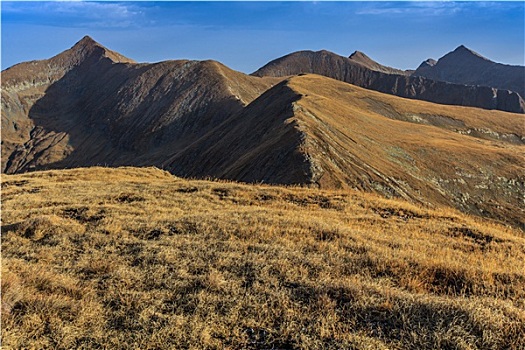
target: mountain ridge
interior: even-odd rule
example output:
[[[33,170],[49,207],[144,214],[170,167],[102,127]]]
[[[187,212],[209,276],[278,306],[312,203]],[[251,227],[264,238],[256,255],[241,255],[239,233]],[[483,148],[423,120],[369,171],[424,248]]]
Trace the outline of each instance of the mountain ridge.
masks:
[[[292,53],[273,60],[251,74],[260,77],[266,76],[281,77],[300,74],[310,73],[322,75],[372,90],[407,98],[423,100],[436,103],[495,109],[518,113],[525,113],[525,100],[516,92],[481,86],[474,86],[438,81],[415,75],[408,76],[404,74],[391,74],[371,69],[348,58],[326,50],[316,51],[305,50]]]
[[[70,48],[48,59],[18,63],[2,71],[2,83],[4,90],[16,89],[17,83],[26,80],[31,80],[35,85],[39,83],[42,85],[53,83],[62,77],[67,71],[80,64],[85,60],[90,59],[96,60],[105,58],[110,60],[114,63],[136,63],[135,61],[107,48],[94,40],[89,36],[85,36]],[[36,73],[45,69],[48,73],[45,78]]]
[[[101,164],[108,162],[118,164],[134,159],[139,151],[147,159],[149,153],[167,152],[182,145],[220,122],[232,113],[240,109],[280,79],[250,77],[232,70],[217,62],[178,60],[151,64],[121,63],[105,57],[101,46],[89,38],[85,38],[64,53],[53,58],[53,62],[62,62],[60,78],[47,81],[43,84],[22,84],[19,89],[2,89],[2,171],[10,173],[29,170],[47,164],[55,163],[59,166],[66,167]],[[2,81],[2,87],[14,85],[12,77],[27,67],[32,68],[33,62],[14,66]],[[71,65],[70,57],[81,58]],[[38,65],[47,65],[48,61],[41,61]],[[108,54],[121,60],[119,55]]]
[[[422,76],[434,80],[471,85],[487,86],[505,90],[515,91],[523,98],[525,95],[525,67],[521,66],[496,63],[461,44],[454,50],[448,53],[431,65],[420,65],[412,75],[415,76]]]
[[[373,83],[379,77],[388,83],[397,82],[396,91],[411,92],[409,81],[418,81],[426,88],[425,79],[377,72],[328,51],[303,53],[305,62],[332,72],[334,66],[341,75],[332,78],[314,74],[289,75],[287,69],[295,69],[296,62],[285,57],[276,66],[284,77],[257,77],[234,71],[216,61],[173,60],[150,64],[127,62],[86,38],[61,57],[63,76],[55,82],[39,85],[29,81],[18,90],[2,89],[2,172],[9,173],[101,165],[116,166],[158,166],[176,175],[199,178],[212,177],[247,182],[260,182],[330,188],[353,188],[390,197],[400,197],[420,204],[453,206],[463,211],[523,226],[518,198],[524,192],[519,155],[525,143],[522,124],[523,115],[495,110],[438,104],[400,97],[348,84],[344,78],[358,72],[363,81]],[[24,68],[36,66],[31,62],[13,67],[11,75]],[[1,85],[13,86],[8,78]]]
[[[359,64],[369,69],[383,73],[405,75],[409,75],[414,71],[410,70],[403,70],[391,67],[385,66],[372,59],[367,55],[363,52],[359,51],[354,51],[348,58],[354,62]]]
[[[324,188],[350,188],[377,193],[389,197],[396,197],[426,205],[445,205],[459,208],[464,211],[511,221],[520,226],[518,194],[524,192],[522,175],[519,170],[519,151],[525,143],[525,137],[516,114],[497,112],[498,122],[494,123],[495,112],[454,106],[444,106],[440,109],[430,103],[422,101],[406,104],[403,99],[374,92],[321,76],[308,74],[289,78],[267,91],[244,109],[160,166],[176,174],[188,177],[221,178],[246,182],[260,182],[276,184],[300,184]],[[498,165],[497,169],[483,163],[489,154]],[[499,203],[500,209],[492,208],[492,199]],[[490,191],[473,190],[490,186]],[[450,159],[450,154],[457,154],[455,159]],[[485,169],[480,176],[477,169]]]

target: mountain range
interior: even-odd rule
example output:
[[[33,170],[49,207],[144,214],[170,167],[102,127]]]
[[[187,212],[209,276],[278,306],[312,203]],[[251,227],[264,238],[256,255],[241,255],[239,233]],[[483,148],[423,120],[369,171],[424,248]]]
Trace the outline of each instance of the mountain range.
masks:
[[[420,76],[434,80],[470,85],[487,86],[505,90],[509,90],[517,92],[521,97],[525,97],[525,68],[521,66],[506,65],[494,62],[486,58],[462,45],[438,60],[429,59],[422,63],[412,74],[414,76]]]
[[[356,53],[347,58],[328,51],[303,51],[295,52],[270,62],[252,74],[259,77],[267,76],[281,77],[300,74],[311,73],[326,76],[365,88],[402,97],[427,101],[444,104],[478,107],[486,109],[495,109],[518,113],[524,113],[525,107],[523,96],[520,92],[509,90],[510,86],[522,92],[525,74],[525,67],[520,67],[500,65],[491,65],[487,70],[484,59],[483,65],[468,69],[475,78],[471,78],[468,73],[464,76],[455,76],[454,82],[443,78],[435,80],[426,77],[425,67],[429,65],[427,60],[425,65],[414,72],[396,70],[392,68],[383,66],[362,54]],[[446,69],[446,65],[438,62],[434,73],[441,76],[439,72],[446,72],[451,76],[455,75],[451,69]],[[445,61],[470,61],[470,56],[458,58],[453,58],[457,55],[451,52],[452,59],[444,57]],[[506,77],[512,76],[512,80],[507,85],[505,78],[501,78],[499,71],[503,71]],[[471,82],[484,81],[487,85],[471,85]],[[497,86],[505,86],[505,89],[498,88],[491,84],[493,80]],[[457,71],[463,70],[461,64]],[[490,78],[495,75],[499,78]],[[459,54],[463,56],[462,49]]]
[[[416,71],[404,71],[381,65],[359,51],[346,58],[327,51],[300,51],[272,61],[251,75],[235,71],[218,62],[181,60],[152,63],[137,63],[86,37],[69,49],[48,60],[21,63],[2,72],[2,173],[15,173],[43,169],[95,166],[153,165],[187,177],[213,177],[240,181],[306,185],[324,188],[351,188],[379,193],[388,197],[400,197],[422,205],[455,207],[469,213],[486,216],[524,227],[522,201],[525,190],[525,176],[523,171],[524,127],[524,103],[519,84],[525,73],[524,68],[493,63],[462,46],[437,61],[425,61]],[[461,71],[463,62],[468,62],[469,71],[464,75],[453,73]]]

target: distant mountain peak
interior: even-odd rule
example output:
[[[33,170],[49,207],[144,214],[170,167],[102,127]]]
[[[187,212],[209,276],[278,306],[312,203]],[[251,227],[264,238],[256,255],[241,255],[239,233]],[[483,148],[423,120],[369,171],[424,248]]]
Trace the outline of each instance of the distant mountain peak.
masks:
[[[518,94],[517,101],[521,104],[520,100],[525,94],[525,67],[504,64],[495,62],[487,58],[472,50],[464,45],[460,45],[452,51],[441,57],[438,61],[433,63],[428,60],[422,63],[413,74],[413,76],[420,76],[433,80],[465,85],[489,87],[501,90],[509,90]]]
[[[371,60],[371,58],[364,53],[360,51],[356,50],[349,56],[349,58],[354,59],[364,59]]]
[[[419,67],[416,69],[421,69],[429,67],[432,67],[436,65],[437,63],[438,62],[434,59],[430,58],[421,63]]]
[[[488,59],[476,52],[470,49],[463,45],[460,45],[453,51],[448,54],[449,55],[454,56],[460,54],[458,55],[467,56],[474,56],[488,61],[490,59]]]
[[[89,36],[87,35],[85,36],[75,44],[74,44],[73,48],[77,47],[78,48],[83,48],[97,46],[103,47],[102,46],[92,38]]]
[[[129,63],[134,63],[135,61],[128,58],[124,56],[117,52],[111,50],[102,45],[96,41],[91,37],[89,35],[85,35],[82,39],[73,45],[69,51],[77,60],[81,60],[86,58],[94,54],[100,55],[101,57],[105,57],[110,59],[114,62],[118,63],[122,62]]]
[[[475,52],[464,45],[461,45],[457,47],[454,51],[460,52],[464,52],[475,53]]]
[[[364,53],[356,50],[347,58],[354,62],[369,69],[380,72],[391,74],[398,74],[402,75],[406,74],[404,71],[383,65],[372,59]]]

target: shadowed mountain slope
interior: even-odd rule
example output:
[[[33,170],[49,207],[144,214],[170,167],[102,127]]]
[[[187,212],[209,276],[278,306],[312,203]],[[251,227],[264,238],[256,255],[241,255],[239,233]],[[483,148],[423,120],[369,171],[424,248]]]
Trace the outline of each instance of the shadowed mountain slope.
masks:
[[[514,92],[488,87],[469,86],[436,81],[419,76],[409,76],[397,74],[388,74],[368,67],[348,58],[324,50],[322,51],[299,51],[277,59],[269,63],[252,74],[256,76],[268,76],[281,77],[306,73],[312,73],[322,75],[369,89],[402,97],[423,100],[443,104],[479,107],[486,109],[497,109],[512,112],[525,113],[525,103],[522,97]]]
[[[176,174],[201,177],[210,176],[244,181],[295,184],[308,184],[325,188],[352,188],[379,193],[391,197],[399,197],[424,204],[453,206],[468,212],[519,223],[523,214],[519,200],[524,193],[523,156],[525,138],[522,129],[523,115],[454,106],[443,106],[421,101],[410,101],[364,89],[316,75],[307,75],[290,78],[266,92],[240,112],[162,165]]]
[[[221,125],[211,131],[195,143],[189,146],[179,154],[163,163],[163,167],[176,174],[201,177],[208,176],[233,179],[248,182],[263,182],[287,184],[300,184],[309,183],[312,176],[306,156],[301,149],[304,136],[294,118],[294,102],[300,98],[298,94],[288,87],[287,83],[283,82],[266,92],[240,112]]]
[[[500,89],[514,91],[525,97],[525,67],[521,66],[515,66],[496,63],[461,45],[453,51],[445,55],[432,65],[427,64],[424,61],[413,74],[415,76],[422,76],[434,80],[470,85],[477,85],[493,87]]]
[[[164,159],[244,107],[279,79],[270,78],[260,79],[236,72],[215,61],[169,61],[153,64],[136,64],[120,55],[108,50],[86,37],[69,50],[49,60],[19,64],[3,72],[2,91],[2,171],[10,173],[42,168],[56,168],[105,164],[132,164],[136,165],[155,164],[158,159]]]
[[[32,107],[43,98],[50,87],[55,85],[70,72],[80,65],[89,66],[101,61],[108,65],[119,63],[130,63],[134,61],[108,49],[86,36],[71,48],[47,60],[35,61],[21,63],[2,71],[2,88],[1,99],[2,117],[1,121],[2,131],[2,172],[7,171],[6,164],[13,153],[25,147],[37,147],[38,151],[32,153],[44,153],[48,162],[62,158],[64,152],[68,153],[68,134],[54,130],[44,130],[34,122]],[[23,146],[31,140],[33,144]],[[71,91],[71,84],[65,89]],[[11,173],[19,169],[13,168]]]

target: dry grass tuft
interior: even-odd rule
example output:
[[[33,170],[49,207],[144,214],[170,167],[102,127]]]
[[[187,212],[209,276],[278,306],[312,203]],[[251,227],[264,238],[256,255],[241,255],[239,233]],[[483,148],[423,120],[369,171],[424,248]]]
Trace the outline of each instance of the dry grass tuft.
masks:
[[[525,349],[525,239],[522,231],[445,208],[433,210],[354,191],[329,191],[178,179],[156,168],[143,169],[129,168],[113,169],[91,168],[23,174],[2,177],[2,340],[4,348],[55,348],[59,349],[128,348],[154,349],[173,348],[204,349],[387,349],[398,348],[421,349]]]

